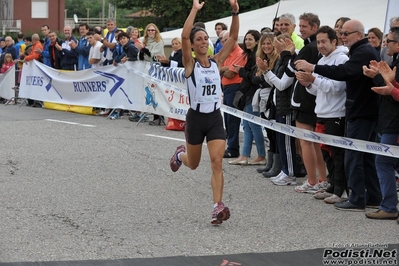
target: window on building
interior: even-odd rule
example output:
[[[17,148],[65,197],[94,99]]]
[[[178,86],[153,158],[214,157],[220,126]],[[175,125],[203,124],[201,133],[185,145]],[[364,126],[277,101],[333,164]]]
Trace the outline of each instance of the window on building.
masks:
[[[32,2],[32,12],[31,17],[34,18],[49,18],[48,13],[49,7],[48,9],[49,1],[50,0],[31,0]]]

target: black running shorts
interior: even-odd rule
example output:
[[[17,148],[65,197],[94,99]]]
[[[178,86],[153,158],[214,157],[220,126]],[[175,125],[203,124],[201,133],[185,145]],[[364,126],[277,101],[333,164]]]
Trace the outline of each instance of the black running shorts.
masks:
[[[204,113],[198,112],[190,108],[187,113],[186,118],[186,139],[189,144],[194,145],[202,144],[205,138],[207,142],[217,139],[225,140],[226,137],[223,124],[223,120],[220,109],[215,110],[214,112],[208,113]]]

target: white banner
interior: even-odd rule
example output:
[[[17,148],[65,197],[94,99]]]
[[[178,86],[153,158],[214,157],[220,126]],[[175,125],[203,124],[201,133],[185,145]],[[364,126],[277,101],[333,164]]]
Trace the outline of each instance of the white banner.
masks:
[[[0,74],[0,97],[1,97],[8,100],[14,97],[15,95],[15,91],[12,89],[15,85],[15,66],[11,67],[6,73],[2,74]]]
[[[184,87],[184,69],[162,67],[158,65],[142,62],[129,62],[117,67],[111,65],[98,68],[79,71],[60,71],[49,67],[37,61],[33,61],[24,65],[20,85],[20,97],[63,104],[107,108],[117,108],[147,112],[183,120],[188,109],[188,101]]]

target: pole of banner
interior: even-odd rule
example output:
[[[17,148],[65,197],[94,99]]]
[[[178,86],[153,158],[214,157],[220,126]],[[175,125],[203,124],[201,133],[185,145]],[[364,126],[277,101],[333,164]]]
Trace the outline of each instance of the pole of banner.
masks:
[[[143,123],[143,119],[145,122],[147,118],[148,121],[148,114],[143,112],[143,113],[140,114],[140,117],[136,125],[137,127],[142,121]]]
[[[282,0],[279,0],[276,12],[274,20],[275,18],[276,20],[278,13],[279,9],[281,1]],[[274,29],[274,24],[273,26],[273,31]]]

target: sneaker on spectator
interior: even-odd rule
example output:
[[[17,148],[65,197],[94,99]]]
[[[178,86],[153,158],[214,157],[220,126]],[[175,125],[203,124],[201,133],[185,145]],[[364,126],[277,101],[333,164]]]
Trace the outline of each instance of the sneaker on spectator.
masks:
[[[178,158],[178,154],[186,151],[186,149],[184,145],[181,145],[177,147],[175,152],[171,158],[170,161],[170,167],[173,172],[175,172],[179,169],[182,164],[181,160]]]
[[[309,193],[314,194],[318,191],[320,190],[319,185],[319,183],[316,183],[316,184],[312,186],[308,181],[307,179],[306,182],[305,180],[301,186],[297,186],[295,187],[295,191],[301,193]]]
[[[324,199],[324,202],[328,204],[333,204],[338,203],[346,200],[344,199],[343,199],[340,197],[334,194],[332,195],[331,196]]]
[[[106,109],[104,110],[100,110],[97,114],[97,115],[101,115],[105,116],[108,115],[111,110],[110,109]]]
[[[214,207],[212,214],[212,218],[211,223],[214,225],[218,225],[222,223],[224,221],[228,220],[230,216],[230,212],[228,207],[225,206],[222,202],[218,202],[216,207]]]
[[[323,191],[319,191],[315,193],[314,198],[317,199],[321,199],[325,200],[324,199],[329,197],[333,195],[334,194],[327,192]]]
[[[140,115],[136,113],[135,114],[130,117],[129,116],[129,121],[136,122],[138,122],[140,118]]]
[[[292,177],[285,174],[284,174],[285,176],[275,181],[272,181],[275,185],[284,186],[296,185],[297,184],[296,179],[296,177]]]
[[[277,180],[281,178],[285,178],[283,177],[287,176],[283,171],[279,171],[281,172],[276,176],[270,178],[270,179],[272,182]]]
[[[115,112],[112,114],[111,114],[109,118],[112,120],[115,120],[120,118],[119,113]]]

